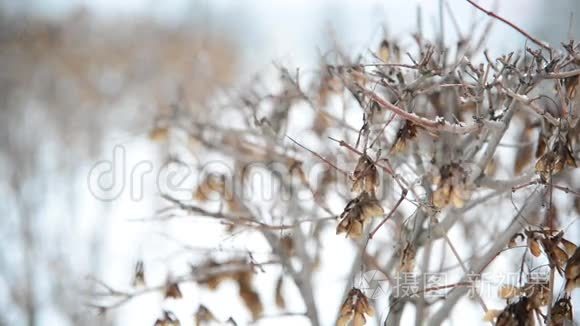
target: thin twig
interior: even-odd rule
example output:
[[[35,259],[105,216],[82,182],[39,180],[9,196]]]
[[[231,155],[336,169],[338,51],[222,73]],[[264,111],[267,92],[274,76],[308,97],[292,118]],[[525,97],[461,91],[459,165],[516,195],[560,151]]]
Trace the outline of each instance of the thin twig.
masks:
[[[337,166],[324,157],[302,145],[298,142],[289,136],[285,136],[297,145],[302,148],[306,150],[321,160],[329,165],[336,170],[340,172],[345,176],[349,178],[352,178],[351,174]]]
[[[493,12],[485,9],[480,6],[472,0],[465,0],[475,7],[489,16],[501,21],[514,29],[534,43],[550,51],[552,50],[550,46],[546,43],[537,39],[529,34],[519,27],[506,19],[499,16]]]

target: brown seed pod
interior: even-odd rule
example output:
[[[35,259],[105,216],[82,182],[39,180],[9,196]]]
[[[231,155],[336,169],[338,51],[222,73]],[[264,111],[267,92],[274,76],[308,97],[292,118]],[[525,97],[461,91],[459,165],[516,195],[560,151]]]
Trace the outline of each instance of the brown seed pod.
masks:
[[[283,293],[283,275],[280,275],[276,284],[275,295],[275,300],[277,307],[281,309],[285,309],[286,305]]]
[[[287,163],[289,168],[289,171],[291,175],[296,175],[298,176],[301,183],[307,185],[308,181],[305,173],[303,167],[303,162],[295,159],[289,159]]]
[[[507,305],[503,311],[499,315],[496,322],[496,326],[534,326],[534,318],[533,311],[529,307],[529,299],[525,296],[520,298],[517,302]]]
[[[165,289],[165,298],[171,298],[178,299],[182,298],[182,294],[179,287],[179,284],[175,282],[168,282]]]
[[[528,298],[528,309],[533,310],[547,305],[549,301],[550,289],[548,280],[542,280],[532,280],[527,284],[523,287],[522,291]]]
[[[157,326],[179,326],[181,325],[179,320],[172,311],[163,311],[163,317],[157,319],[154,325]]]
[[[489,176],[493,176],[496,174],[498,165],[497,161],[498,161],[494,156],[489,162],[486,167],[484,171],[485,175]]]
[[[388,41],[387,40],[383,40],[380,44],[379,49],[377,54],[380,59],[385,63],[388,63],[390,58],[390,45]]]
[[[560,240],[560,244],[563,248],[569,257],[573,256],[577,249],[577,246],[573,243],[570,241],[563,238],[561,239]]]
[[[197,283],[201,285],[205,285],[211,290],[215,290],[221,283],[223,281],[232,276],[230,273],[223,273],[219,274],[213,273],[204,278],[200,278]],[[203,272],[204,269],[211,269],[222,265],[215,261],[210,259],[199,267],[198,266],[192,267],[192,274],[197,274],[198,270]]]
[[[569,297],[565,297],[559,299],[552,308],[551,315],[551,322],[556,326],[563,326],[566,320],[571,321],[573,320],[573,311],[571,302]]]
[[[366,324],[366,316],[374,316],[374,309],[368,301],[368,299],[360,290],[356,288],[352,288],[349,292],[346,299],[341,307],[340,312],[339,318],[337,322],[337,326],[346,326],[348,322],[352,320],[352,325],[361,326]]]
[[[204,305],[200,305],[194,316],[196,325],[199,326],[205,323],[216,321],[216,319],[212,312],[206,307]]]
[[[571,77],[569,77],[564,79],[564,86],[566,90],[566,100],[571,101],[575,98],[577,89],[579,84],[580,84],[580,79],[578,75]]]
[[[541,249],[540,245],[539,240],[540,239],[536,232],[529,230],[527,230],[523,233],[525,233],[527,240],[527,244],[528,248],[532,254],[533,256],[538,257],[541,255]]]
[[[356,85],[362,88],[364,88],[368,81],[368,79],[365,73],[365,69],[364,66],[360,65],[353,65],[352,68],[348,70],[348,73],[351,78]]]
[[[292,237],[292,236],[287,234],[287,235],[282,236],[282,238],[280,238],[280,244],[281,248],[286,255],[290,257],[294,255],[295,254],[295,250],[294,241]]]
[[[550,176],[559,172],[564,168],[563,162],[558,158],[556,154],[552,152],[547,152],[539,158],[535,165],[535,169],[542,179],[542,180],[547,181],[550,177]]]
[[[567,260],[568,260],[568,256],[566,252],[557,245],[558,243],[552,239],[541,239],[541,243],[543,248],[547,255],[551,265],[555,266],[559,273],[562,274],[565,265]]]
[[[450,204],[457,208],[461,208],[470,196],[470,192],[466,188],[465,184],[467,175],[464,169],[457,163],[452,163],[447,165],[442,166],[439,172],[439,177],[437,180],[438,187],[433,194],[433,203],[436,207],[441,208],[445,207]]]
[[[351,200],[346,206],[341,216],[336,232],[337,234],[344,233],[349,237],[356,239],[362,235],[363,228],[366,221],[367,220],[372,217],[382,216],[385,213],[383,209],[376,198],[368,193],[363,191],[359,196]]]
[[[408,121],[405,121],[402,126],[398,131],[395,140],[391,149],[391,152],[399,153],[404,151],[407,147],[408,142],[414,140],[417,136],[417,132],[420,127],[413,123]]]
[[[353,176],[355,180],[352,187],[352,191],[356,193],[360,193],[364,191],[370,193],[374,193],[379,180],[378,172],[374,162],[368,155],[365,154],[360,157],[358,162],[353,173]]]
[[[574,150],[572,149],[571,142],[568,136],[564,139],[560,139],[556,144],[554,151],[558,153],[559,153],[559,155],[565,163],[567,165],[571,167],[576,168],[577,164],[573,154]]]
[[[542,156],[546,153],[548,138],[543,132],[540,132],[538,135],[538,143],[535,154],[535,158],[538,158]]]
[[[535,166],[536,171],[544,181],[548,181],[550,177],[562,171],[565,166],[577,167],[577,165],[568,139],[564,139],[563,137],[559,137],[554,143],[552,150],[547,152],[539,158]]]
[[[239,293],[240,297],[248,309],[251,313],[254,320],[257,320],[262,314],[263,310],[263,306],[261,302],[260,298],[256,291],[253,290],[253,288],[246,284],[238,281],[239,287]]]
[[[580,286],[580,246],[575,251],[573,255],[567,261],[565,270],[564,275],[566,279],[566,284],[565,288],[567,293],[571,293],[573,289]]]
[[[156,127],[150,131],[149,136],[149,137],[152,141],[159,142],[165,141],[168,137],[169,131],[167,127]]]
[[[144,264],[142,260],[138,260],[136,264],[132,283],[133,287],[145,287],[146,285],[145,277]]]
[[[502,310],[494,309],[488,309],[488,310],[485,314],[483,320],[487,322],[491,322],[495,321],[502,312]]]
[[[193,197],[197,200],[203,202],[209,199],[210,194],[215,193],[219,194],[222,197],[225,193],[225,175],[217,175],[211,174],[206,176],[206,177],[198,186],[195,192]]]

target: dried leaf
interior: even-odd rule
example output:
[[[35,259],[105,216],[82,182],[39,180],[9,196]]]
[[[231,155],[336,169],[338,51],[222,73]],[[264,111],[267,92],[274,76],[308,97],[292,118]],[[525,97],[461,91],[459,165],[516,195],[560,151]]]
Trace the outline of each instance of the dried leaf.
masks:
[[[552,151],[545,153],[537,162],[535,167],[537,174],[538,172],[544,181],[549,180],[550,176],[554,175],[562,171],[566,165],[572,167],[577,167],[577,164],[573,155],[573,151],[570,144],[570,140],[559,137],[554,143]]]
[[[142,287],[146,286],[145,278],[144,265],[143,261],[139,260],[136,264],[134,273],[132,285],[135,287]]]
[[[153,325],[158,326],[181,326],[180,322],[173,312],[168,311],[164,311],[163,313],[163,317],[156,320],[155,324]]]
[[[374,196],[364,191],[359,196],[349,201],[341,215],[341,218],[337,227],[336,234],[346,233],[347,236],[355,239],[359,238],[362,234],[364,226],[366,220],[370,218],[383,215],[384,211]]]
[[[551,320],[553,324],[557,326],[564,325],[564,321],[568,320],[569,321],[573,321],[573,308],[569,297],[564,298],[560,298],[554,305],[551,312]]]
[[[352,318],[353,313],[348,314],[340,315],[340,316],[337,322],[337,326],[347,326],[349,322]]]
[[[238,199],[238,197],[232,194],[231,194],[227,196],[226,197],[226,203],[228,208],[230,212],[235,213],[243,212],[245,211],[245,207],[242,202]]]
[[[258,294],[252,287],[252,283],[253,273],[249,271],[243,271],[236,274],[236,278],[238,283],[239,289],[239,294],[241,298],[252,315],[252,318],[255,320],[259,319],[263,311],[263,306],[260,299]]]
[[[280,242],[281,248],[286,255],[290,257],[294,255],[295,254],[294,241],[291,235],[284,235],[280,240]]]
[[[370,201],[361,203],[361,205],[363,220],[374,217],[379,217],[383,215],[384,211],[382,207],[378,204],[378,201],[374,200],[375,201]]]
[[[204,282],[203,284],[204,284],[211,290],[216,290],[219,285],[225,278],[221,276],[215,275],[217,276],[212,276],[207,278]]]
[[[364,326],[366,323],[366,319],[362,313],[355,312],[354,314],[352,326]]]
[[[283,276],[281,275],[278,280],[276,285],[275,296],[275,300],[277,307],[281,309],[285,309],[286,305],[284,297],[282,291],[283,293]]]
[[[439,172],[439,176],[437,179],[438,188],[433,192],[433,204],[439,208],[443,208],[450,204],[450,203],[457,208],[461,208],[470,196],[470,192],[466,188],[465,184],[467,175],[464,169],[458,163],[452,163],[447,165],[442,166]]]
[[[457,208],[461,208],[464,206],[465,202],[464,197],[464,193],[456,188],[451,192],[451,194],[450,201],[453,206]]]
[[[408,142],[416,138],[417,137],[417,133],[419,126],[408,121],[405,121],[401,128],[398,131],[395,140],[391,149],[391,152],[399,153],[403,152],[407,147]]]
[[[213,290],[217,289],[221,282],[229,278],[234,277],[230,273],[226,273],[218,274],[212,273],[212,274],[198,281],[198,284],[207,286],[208,289]],[[221,264],[213,260],[209,260],[199,267],[201,269],[212,269],[216,267],[221,266]],[[191,273],[197,273],[193,268]]]
[[[566,279],[566,292],[569,293],[571,292],[573,288],[580,286],[580,246],[575,251],[573,255],[568,259],[565,270],[564,275]]]
[[[544,238],[546,239],[541,239],[541,243],[544,250],[547,253],[550,264],[556,267],[559,273],[561,274],[568,259],[568,255],[564,250],[557,246],[557,241],[552,238]]]
[[[548,180],[552,174],[559,172],[563,166],[558,169],[556,165],[556,156],[553,152],[548,152],[539,158],[535,166],[535,171],[541,176],[543,180]]]
[[[574,99],[576,95],[576,91],[580,82],[580,78],[577,76],[572,76],[574,77],[569,77],[564,79],[564,84],[566,91],[566,97],[568,101],[570,101]]]
[[[375,314],[375,310],[373,306],[368,303],[368,301],[367,301],[366,314],[369,316],[374,316]]]
[[[448,205],[452,187],[449,183],[445,183],[438,187],[438,188],[433,194],[433,203],[436,207],[441,208],[443,208]]]
[[[547,141],[546,137],[543,133],[539,133],[538,138],[538,146],[536,150],[535,157],[538,158],[544,155],[546,151],[547,145]]]
[[[501,312],[497,318],[496,326],[513,326],[534,325],[534,319],[533,310],[530,310],[529,305],[528,298],[524,296],[517,302],[507,305],[505,309]]]
[[[201,304],[195,314],[195,321],[197,326],[199,326],[203,324],[204,323],[209,322],[216,321],[215,317],[208,308]]]
[[[362,222],[356,220],[352,222],[350,229],[348,232],[348,235],[352,237],[350,238],[356,239],[358,239],[362,236],[363,226]]]
[[[149,134],[149,138],[153,141],[159,142],[164,141],[167,139],[168,135],[168,128],[164,127],[157,127],[152,130],[151,130]]]
[[[252,271],[242,271],[235,273],[234,277],[233,277],[238,283],[241,287],[245,287],[250,288],[252,287],[252,282],[254,274]]]
[[[535,309],[545,306],[548,304],[550,294],[550,290],[549,283],[547,279],[543,279],[541,280],[530,280],[530,282],[524,286],[523,291],[525,295],[529,298],[528,308]]]
[[[565,163],[568,166],[576,168],[577,164],[575,159],[573,155],[574,151],[571,146],[571,142],[569,136],[564,139],[559,139],[559,140],[556,144],[554,151],[558,153],[559,153],[559,155]]]
[[[489,162],[485,168],[484,172],[486,173],[484,174],[491,177],[495,175],[497,171],[497,165],[498,167],[497,161],[495,157],[493,157]]]
[[[352,68],[348,70],[348,72],[356,85],[360,87],[364,88],[368,81],[368,79],[365,73],[365,69],[364,66],[360,65],[354,65],[356,66],[352,66]]]
[[[537,240],[532,238],[528,237],[528,247],[530,251],[535,257],[539,257],[541,254],[541,249],[539,244]]]
[[[565,251],[570,258],[574,254],[577,249],[577,246],[573,243],[561,237],[560,242],[564,248]]]
[[[340,309],[340,315],[336,325],[347,325],[352,318],[352,325],[366,325],[366,320],[365,315],[370,316],[374,315],[374,310],[370,304],[369,305],[368,298],[358,289],[352,288],[349,292],[347,297]]]
[[[175,282],[170,282],[166,285],[165,294],[165,298],[171,298],[178,299],[182,298],[182,294],[179,288],[179,284]]]
[[[366,192],[369,193],[374,193],[379,180],[378,173],[377,169],[373,160],[367,155],[362,155],[359,159],[354,171],[353,176],[355,180],[352,187],[352,191],[356,193]]]
[[[484,316],[483,321],[489,322],[493,322],[502,312],[502,310],[496,309],[488,309]]]
[[[390,45],[388,41],[387,40],[383,40],[380,45],[378,53],[378,56],[383,62],[388,63],[390,58]]]
[[[294,159],[290,159],[288,163],[290,173],[298,175],[299,178],[302,184],[307,185],[309,184],[305,173],[303,169],[303,162]]]
[[[203,202],[209,200],[209,195],[213,193],[217,193],[223,196],[225,193],[225,176],[219,175],[209,174],[211,175],[207,175],[203,182],[198,185],[197,189],[194,194],[194,199]]]

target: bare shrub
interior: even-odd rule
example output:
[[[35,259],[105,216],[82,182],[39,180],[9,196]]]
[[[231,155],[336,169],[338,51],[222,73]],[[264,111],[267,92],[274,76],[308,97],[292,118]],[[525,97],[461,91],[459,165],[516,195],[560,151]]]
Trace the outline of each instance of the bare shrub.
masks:
[[[208,157],[215,157],[230,169],[228,174],[199,163],[193,167],[212,176],[199,179],[184,199],[171,192],[161,194],[168,206],[158,211],[153,221],[208,218],[219,223],[212,225],[228,239],[243,234],[263,241],[260,248],[240,241],[228,250],[207,250],[200,256],[182,258],[190,266],[186,272],[169,270],[166,282],[121,290],[102,284],[104,291],[93,303],[105,312],[148,292],[164,293],[165,298],[182,300],[182,286],[190,286],[201,294],[219,290],[223,284],[233,284],[248,312],[247,321],[295,315],[315,325],[321,324],[321,309],[334,310],[338,324],[363,325],[373,318],[386,325],[400,325],[405,308],[411,307],[417,324],[440,325],[467,295],[481,308],[481,315],[470,316],[470,324],[486,319],[499,325],[561,324],[571,316],[570,292],[578,285],[578,249],[568,235],[568,226],[578,218],[577,163],[580,45],[573,40],[554,47],[530,35],[515,24],[468,1],[490,17],[489,26],[496,21],[523,34],[528,40],[526,48],[493,58],[484,47],[489,27],[480,34],[470,31],[455,44],[442,44],[443,35],[430,42],[419,31],[412,35],[413,45],[406,49],[395,39],[385,37],[369,55],[361,54],[353,59],[338,48],[333,60],[325,56],[315,76],[279,67],[279,83],[273,84],[258,77],[229,95],[201,101],[203,109],[192,110],[191,104],[180,98],[169,112],[160,112],[159,127],[151,131],[151,138],[172,151],[169,161],[190,167],[191,156],[206,164]],[[376,298],[353,279],[370,271],[379,271],[387,285],[385,296]],[[199,324],[209,321],[239,322],[239,317],[215,314],[216,307],[202,297],[196,318]],[[490,297],[479,288],[489,272],[518,276]],[[342,297],[322,301],[316,293],[335,290],[320,284],[324,279],[344,277]],[[140,261],[135,270],[134,280],[146,281],[149,262]],[[175,325],[180,323],[171,311],[163,312],[156,325]],[[256,188],[251,184],[258,169],[271,180]],[[287,283],[299,294],[301,304],[289,306],[290,299]],[[326,265],[328,255],[340,256],[340,264]],[[276,185],[276,193],[266,199],[262,190]],[[268,296],[278,304],[276,310],[264,304]],[[352,255],[335,251],[348,245]],[[567,282],[564,290],[557,287],[556,280]]]

